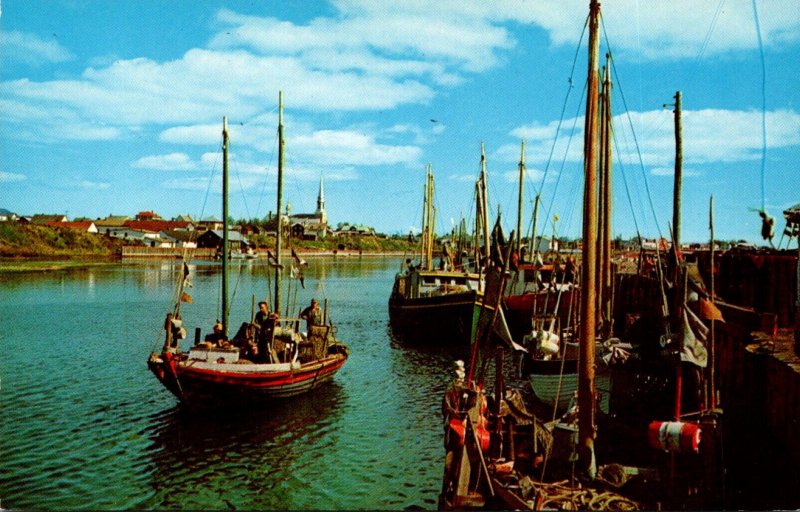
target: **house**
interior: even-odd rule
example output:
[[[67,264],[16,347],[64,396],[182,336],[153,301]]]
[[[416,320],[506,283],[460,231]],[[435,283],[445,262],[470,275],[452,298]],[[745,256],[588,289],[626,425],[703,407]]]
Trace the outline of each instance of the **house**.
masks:
[[[159,232],[159,236],[163,239],[171,242],[173,247],[190,248],[197,248],[197,232],[193,231],[177,230],[167,230]]]
[[[245,224],[241,226],[237,230],[246,236],[251,235],[257,235],[261,233],[261,228],[254,224]]]
[[[161,216],[152,211],[141,211],[136,216],[134,220],[141,221],[163,220]]]
[[[366,235],[373,236],[377,233],[373,227],[363,225],[354,225],[346,224],[341,226],[341,228],[334,232],[334,236],[362,236]]]
[[[137,241],[149,244],[147,240],[158,236],[158,233],[148,232],[133,229],[123,226],[119,227],[115,227],[109,228],[104,234],[114,238],[117,238],[128,241]]]
[[[194,224],[196,224],[194,220],[190,215],[186,214],[180,214],[172,219],[174,221],[188,222]]]
[[[16,214],[5,209],[0,209],[0,222],[14,221],[17,220],[18,216]]]
[[[220,231],[224,228],[224,224],[222,220],[210,216],[200,220],[196,224],[198,231],[215,230]]]
[[[118,216],[110,215],[103,219],[97,219],[94,221],[100,233],[108,235],[111,229],[123,227],[126,222],[132,219],[128,216],[120,215]]]
[[[223,238],[223,231],[219,230],[208,230],[198,235],[196,243],[198,248],[218,248],[221,246]],[[239,249],[244,249],[250,245],[249,241],[240,233],[237,231],[228,231],[228,241],[230,248]]]
[[[328,231],[327,216],[325,209],[324,191],[323,180],[321,176],[317,201],[317,210],[313,213],[301,213],[288,216],[287,222],[291,230],[292,236],[305,239],[312,240],[320,239],[325,237]]]
[[[147,221],[143,220],[132,220],[124,222],[123,227],[143,231],[158,232],[162,231],[175,230],[193,231],[195,226],[191,223],[182,221],[151,220]]]
[[[66,215],[50,214],[35,214],[31,219],[31,224],[41,224],[43,225],[49,222],[67,222],[67,218]]]
[[[46,222],[45,225],[56,228],[60,228],[69,229],[90,233],[98,233],[98,229],[93,221],[74,221],[70,222]]]

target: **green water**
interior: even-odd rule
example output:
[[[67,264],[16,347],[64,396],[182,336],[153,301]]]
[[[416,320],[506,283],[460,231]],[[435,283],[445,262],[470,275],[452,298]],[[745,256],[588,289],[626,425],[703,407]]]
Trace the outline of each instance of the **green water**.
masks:
[[[305,288],[291,289],[293,312],[314,298],[329,300],[331,317],[353,355],[331,383],[315,392],[261,411],[240,410],[201,415],[186,413],[147,370],[146,357],[163,343],[162,321],[169,307],[179,266],[173,262],[139,263],[41,273],[0,274],[3,328],[0,332],[0,379],[0,506],[6,509],[371,509],[434,508],[441,483],[443,450],[440,399],[450,377],[450,363],[461,353],[402,345],[390,337],[386,302],[401,258],[341,258],[312,260],[305,273]],[[205,333],[219,315],[219,267],[211,262],[191,265],[193,304],[184,305],[183,316],[191,336],[198,325]],[[249,319],[252,296],[262,297],[270,293],[263,268],[249,262],[233,266],[231,326]]]

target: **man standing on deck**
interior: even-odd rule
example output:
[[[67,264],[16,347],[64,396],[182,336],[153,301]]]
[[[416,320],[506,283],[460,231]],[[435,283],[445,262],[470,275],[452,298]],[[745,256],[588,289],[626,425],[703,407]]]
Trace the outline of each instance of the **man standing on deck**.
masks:
[[[310,332],[312,326],[322,325],[323,322],[322,313],[319,307],[317,300],[312,298],[311,305],[302,311],[299,318],[306,319],[307,323],[307,331]]]
[[[263,301],[258,303],[259,310],[256,314],[254,322],[258,328],[257,337],[257,348],[259,358],[265,361],[269,360],[268,354],[272,337],[275,327],[275,322],[269,312],[267,303]]]

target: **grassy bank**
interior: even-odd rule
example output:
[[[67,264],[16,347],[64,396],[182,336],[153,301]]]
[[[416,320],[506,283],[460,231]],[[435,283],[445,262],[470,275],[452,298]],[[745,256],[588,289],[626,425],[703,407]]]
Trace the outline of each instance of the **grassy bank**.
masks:
[[[98,234],[87,233],[72,229],[11,222],[0,222],[0,257],[27,258],[51,258],[94,257],[110,257],[116,254],[122,245],[122,241]]]

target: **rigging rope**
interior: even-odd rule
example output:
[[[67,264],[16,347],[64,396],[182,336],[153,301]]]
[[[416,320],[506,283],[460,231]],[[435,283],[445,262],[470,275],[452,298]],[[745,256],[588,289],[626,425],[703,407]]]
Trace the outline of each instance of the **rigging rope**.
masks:
[[[611,67],[617,86],[616,88],[619,92],[624,108],[626,117],[632,134],[641,172],[643,177],[646,192],[651,212],[654,218],[659,238],[663,238],[659,223],[657,214],[654,205],[641,152],[635,130],[634,130],[629,108],[621,84],[614,59],[611,59]],[[612,54],[604,22],[601,15],[600,22],[608,51]]]
[[[725,0],[719,0],[715,13],[712,19],[711,24],[702,44],[697,56],[694,62],[699,62],[700,58],[702,57],[706,50],[710,41],[712,34],[715,28],[717,23],[724,4]]]
[[[536,195],[540,197],[545,183],[558,139],[571,92],[574,87],[574,83],[573,79],[582,42],[588,26],[589,18],[587,17],[580,37],[577,46],[570,73],[568,80],[568,84],[567,93],[565,97],[560,116],[556,129],[556,131],[542,178]],[[582,95],[581,102],[584,99]],[[574,132],[574,124],[573,126],[573,134]],[[585,86],[584,91],[585,94]],[[563,171],[563,163],[562,168]]]
[[[765,175],[766,153],[767,146],[766,139],[766,69],[764,51],[759,18],[756,0],[752,0],[753,14],[754,12],[755,25],[759,49],[762,74],[761,86],[762,100],[762,114],[761,118],[762,138],[761,178],[761,211],[765,213]]]

